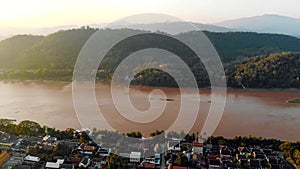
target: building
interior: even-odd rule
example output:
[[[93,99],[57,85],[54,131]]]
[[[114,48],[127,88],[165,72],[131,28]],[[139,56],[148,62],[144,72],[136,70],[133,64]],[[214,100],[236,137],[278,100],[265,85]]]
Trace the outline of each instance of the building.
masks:
[[[40,160],[40,158],[35,156],[27,155],[28,156],[24,157],[24,161],[35,162],[39,162]]]

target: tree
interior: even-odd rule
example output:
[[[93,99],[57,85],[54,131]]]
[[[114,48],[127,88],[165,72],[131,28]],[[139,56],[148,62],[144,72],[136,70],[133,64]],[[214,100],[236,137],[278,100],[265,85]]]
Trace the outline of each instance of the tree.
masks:
[[[106,158],[108,158],[107,162],[108,160],[107,168],[112,169],[118,168],[119,163],[120,165],[120,160],[121,160],[119,156],[115,154],[111,153],[113,154],[109,154],[111,155]]]
[[[142,134],[139,132],[132,132],[125,134],[129,137],[138,138],[142,138]]]
[[[19,135],[37,136],[41,136],[40,135],[44,134],[44,130],[42,128],[38,123],[32,121],[26,120],[21,122],[15,127],[16,129],[16,133]]]
[[[0,119],[0,130],[9,134],[14,134],[12,135],[16,134],[15,127],[16,126],[13,122],[12,120],[6,119]]]
[[[279,146],[279,147],[286,157],[291,157],[292,144],[290,142],[286,142],[282,144]]]
[[[294,162],[295,160],[296,164],[298,164],[299,166],[300,162],[300,150],[298,149],[296,149],[293,154]]]
[[[174,162],[176,164],[174,165],[181,166],[187,166],[188,164],[188,160],[187,155],[186,157],[184,153],[178,153],[177,157]]]
[[[164,131],[162,129],[161,131],[157,130],[154,132],[150,133],[150,136],[153,137],[164,133]]]

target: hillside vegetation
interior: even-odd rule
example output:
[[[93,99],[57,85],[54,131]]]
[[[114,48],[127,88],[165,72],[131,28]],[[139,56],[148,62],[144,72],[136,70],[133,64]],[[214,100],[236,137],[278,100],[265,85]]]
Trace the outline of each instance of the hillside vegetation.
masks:
[[[43,36],[23,35],[18,35],[11,38],[4,40],[0,42],[0,67],[3,68],[10,68],[15,66],[14,64],[19,62],[20,61],[20,57],[24,54],[24,52],[30,49],[36,44],[41,41],[44,37]]]
[[[300,39],[290,36],[275,34],[266,34],[242,32],[230,32],[224,33],[204,32],[215,47],[225,67],[228,85],[232,87],[239,87],[243,85],[246,87],[263,88],[282,87],[294,87],[299,88],[299,63]],[[0,42],[0,66],[2,79],[31,79],[58,80],[71,81],[73,70],[78,55],[85,42],[99,29],[87,28],[81,28],[56,32],[56,33],[46,36],[20,35],[4,40]],[[196,77],[199,87],[209,86],[210,83],[204,67],[194,53],[185,48],[182,44],[170,41],[170,38],[150,36],[148,39],[138,39],[136,40],[129,43],[125,41],[110,50],[105,57],[100,66],[101,71],[97,72],[97,78],[104,81],[110,81],[112,75],[114,70],[123,59],[134,51],[148,47],[162,47],[178,55],[189,65]],[[141,85],[177,87],[173,78],[168,74],[157,69],[151,69],[138,73],[131,83]],[[151,34],[144,31],[124,29],[114,30],[110,29],[98,30],[108,37],[115,38],[119,35],[137,31]],[[180,39],[192,39],[198,32],[193,31],[174,35]],[[156,39],[160,38],[161,43],[153,46]],[[167,65],[171,69],[175,69],[171,65]],[[134,71],[130,69],[128,71]]]
[[[300,84],[300,53],[295,53],[283,52],[285,53],[270,54],[270,55],[247,58],[239,62],[228,67],[226,71],[229,78],[228,80],[229,86],[237,86],[239,81],[247,87],[254,88],[288,88],[286,87],[293,88],[299,88]]]

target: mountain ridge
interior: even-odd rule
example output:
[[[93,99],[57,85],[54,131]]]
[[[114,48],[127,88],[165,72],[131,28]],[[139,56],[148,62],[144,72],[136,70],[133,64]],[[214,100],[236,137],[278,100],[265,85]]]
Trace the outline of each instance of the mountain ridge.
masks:
[[[224,21],[216,23],[213,25],[221,26],[233,29],[239,29],[242,31],[250,31],[262,33],[274,33],[290,35],[300,37],[300,18],[296,18],[274,14],[266,14],[264,15],[248,17],[241,18]]]
[[[62,69],[67,67],[72,69],[72,65],[68,64],[62,67],[62,63],[65,63],[67,58],[73,62],[75,62],[81,48],[89,37],[99,29],[95,29],[85,27],[80,29],[62,30],[47,36],[19,35],[9,38],[0,42],[0,66],[3,67],[9,65],[15,65],[19,68],[26,68],[51,67],[50,63],[54,64]],[[300,52],[300,39],[292,36],[284,35],[259,33],[247,32],[221,32],[217,33],[215,32],[203,31],[215,47],[224,63],[233,61],[239,58],[247,57],[278,52]],[[115,30],[111,29],[102,29],[98,30],[108,34],[113,34],[116,32],[136,31],[140,30],[124,29]],[[193,32],[187,32],[175,35],[176,37],[193,38]],[[11,61],[17,59],[16,64]],[[20,46],[25,48],[17,48]],[[50,56],[52,59],[48,60]]]
[[[122,28],[139,29],[151,31],[159,30],[167,32],[174,34],[181,33],[182,30],[190,31],[192,27],[187,24],[192,24],[198,28],[199,30],[203,30],[217,32],[230,32],[243,31],[247,32],[270,33],[274,33],[290,35],[300,37],[300,18],[296,18],[275,14],[263,14],[265,15],[254,16],[232,19],[210,24],[198,22],[180,21],[158,22],[149,23],[145,24],[137,24],[126,22],[107,23],[89,24],[85,24],[84,27],[93,27],[101,29],[106,28]],[[47,35],[54,33],[60,30],[77,29],[83,26],[79,25],[60,25],[62,26],[57,26],[41,28],[26,28],[1,27],[0,30],[0,34],[5,38],[10,37],[13,33],[12,31],[18,32],[15,34],[22,34]],[[7,31],[10,33],[2,33]],[[0,38],[1,41],[1,35]]]

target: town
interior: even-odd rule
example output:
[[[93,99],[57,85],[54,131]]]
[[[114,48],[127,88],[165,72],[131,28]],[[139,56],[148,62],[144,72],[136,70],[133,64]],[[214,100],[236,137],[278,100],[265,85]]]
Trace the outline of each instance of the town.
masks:
[[[0,160],[0,166],[4,169],[59,169],[91,168],[96,169],[124,169],[139,168],[143,169],[152,168],[185,169],[222,169],[232,169],[245,168],[262,169],[266,168],[279,169],[292,169],[297,168],[296,164],[299,163],[299,148],[300,143],[283,142],[278,140],[257,138],[252,136],[246,137],[236,137],[232,139],[228,139],[221,137],[213,137],[205,138],[198,133],[186,134],[183,131],[179,133],[175,132],[165,133],[162,131],[157,130],[150,134],[150,138],[144,138],[140,132],[133,132],[125,134],[121,134],[115,131],[99,130],[82,130],[80,131],[69,128],[64,131],[60,131],[46,126],[41,127],[38,123],[30,121],[23,121],[16,125],[13,120],[5,119],[0,119],[0,143],[1,147]]]

